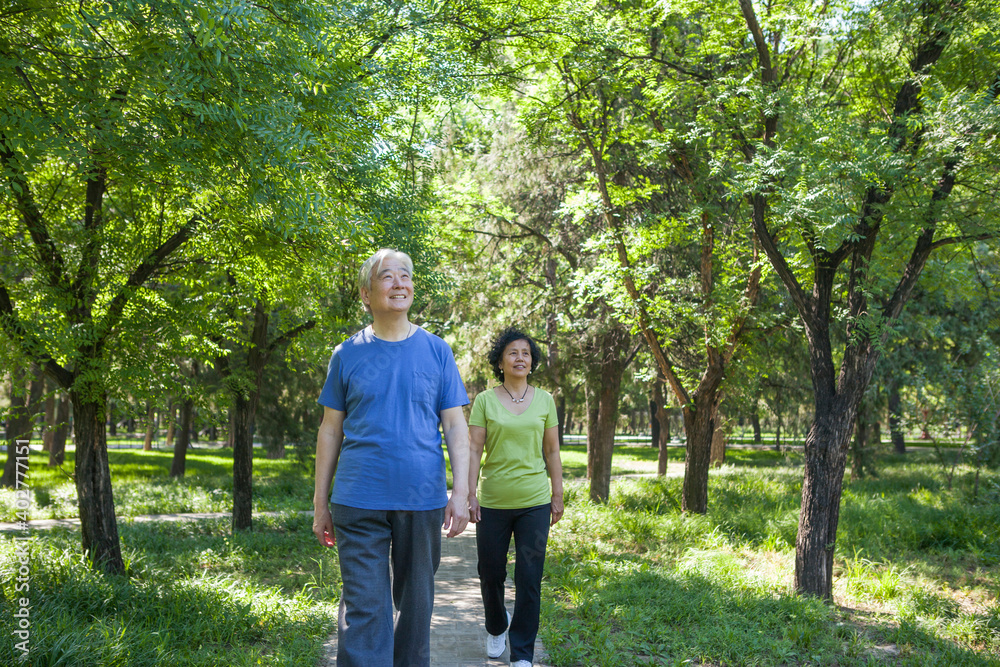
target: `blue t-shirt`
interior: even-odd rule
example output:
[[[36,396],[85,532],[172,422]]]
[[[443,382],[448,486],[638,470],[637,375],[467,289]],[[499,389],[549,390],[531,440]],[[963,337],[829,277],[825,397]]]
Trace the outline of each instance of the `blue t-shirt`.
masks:
[[[365,509],[424,511],[443,507],[448,503],[444,459],[441,444],[439,413],[444,409],[466,405],[469,401],[450,348],[442,339],[419,328],[409,338],[399,341],[378,340],[367,327],[338,346],[331,357],[326,381],[318,401],[322,405],[345,413],[344,435],[330,502]]]

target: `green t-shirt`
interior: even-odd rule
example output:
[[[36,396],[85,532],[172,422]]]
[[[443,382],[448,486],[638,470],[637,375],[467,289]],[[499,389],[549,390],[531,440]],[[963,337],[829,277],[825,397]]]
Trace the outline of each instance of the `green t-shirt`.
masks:
[[[551,502],[551,491],[543,454],[543,431],[558,424],[555,402],[549,393],[536,387],[531,403],[521,415],[515,415],[502,405],[492,389],[481,392],[476,397],[468,424],[486,428],[485,459],[480,472],[479,500],[481,506],[493,509],[518,509],[542,505]]]

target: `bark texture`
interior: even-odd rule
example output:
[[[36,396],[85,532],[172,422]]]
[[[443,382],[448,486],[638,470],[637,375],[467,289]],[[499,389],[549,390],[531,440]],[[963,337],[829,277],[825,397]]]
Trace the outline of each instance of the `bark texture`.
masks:
[[[44,384],[40,377],[33,377],[30,372],[14,372],[11,385],[11,401],[7,427],[7,455],[2,476],[0,476],[0,486],[7,488],[16,488],[18,477],[25,479],[28,471],[27,467],[29,459],[25,457],[19,458],[22,463],[19,474],[16,440],[31,440],[34,430],[34,420],[44,407],[43,394]]]
[[[63,392],[56,402],[56,409],[55,416],[56,422],[53,433],[49,453],[49,460],[48,465],[53,467],[63,465],[65,458],[65,448],[70,427],[71,403],[69,396]]]
[[[595,404],[591,410],[594,420],[588,427],[588,443],[592,443],[588,450],[588,469],[590,473],[590,498],[595,502],[606,502],[610,494],[611,472],[615,432],[619,412],[618,403],[622,375],[627,361],[628,333],[620,327],[615,327],[600,335],[596,342],[597,368],[597,386],[593,392]]]
[[[234,390],[234,426],[233,508],[232,527],[234,531],[252,530],[252,481],[253,459],[253,436],[256,412],[259,400],[264,369],[270,352],[267,342],[267,333],[269,317],[264,300],[259,299],[255,302],[246,364],[249,375],[249,384]]]
[[[108,461],[106,435],[106,400],[104,395],[85,396],[75,391],[70,395],[74,406],[74,429],[76,445],[75,468],[76,487],[79,500],[82,537],[82,547],[95,568],[111,574],[125,574],[125,568],[121,553]]]
[[[175,478],[180,478],[184,477],[186,465],[186,453],[190,446],[190,438],[193,416],[193,399],[189,397],[182,401],[180,409],[180,428],[175,441],[172,463],[170,473],[170,477]]]

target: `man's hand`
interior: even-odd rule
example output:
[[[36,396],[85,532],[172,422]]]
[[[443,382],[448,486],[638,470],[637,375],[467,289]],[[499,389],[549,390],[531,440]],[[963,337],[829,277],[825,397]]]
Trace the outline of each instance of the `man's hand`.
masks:
[[[448,529],[447,537],[454,537],[462,533],[468,525],[470,516],[467,497],[465,495],[459,496],[453,493],[450,498],[445,510],[443,529]]]
[[[336,543],[335,531],[329,509],[321,509],[314,512],[313,531],[322,546],[333,547]]]

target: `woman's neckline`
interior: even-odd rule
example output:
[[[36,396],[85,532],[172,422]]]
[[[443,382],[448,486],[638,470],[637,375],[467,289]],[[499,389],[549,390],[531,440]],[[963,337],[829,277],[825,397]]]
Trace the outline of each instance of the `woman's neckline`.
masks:
[[[502,386],[494,387],[493,391],[497,401],[503,409],[513,416],[520,416],[529,410],[537,395],[537,388],[529,385],[529,389],[531,390],[531,399],[524,404],[515,404],[519,406],[523,405],[523,409],[519,412],[515,412],[505,405],[501,397],[503,394],[499,393],[505,388]]]

